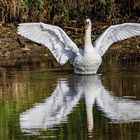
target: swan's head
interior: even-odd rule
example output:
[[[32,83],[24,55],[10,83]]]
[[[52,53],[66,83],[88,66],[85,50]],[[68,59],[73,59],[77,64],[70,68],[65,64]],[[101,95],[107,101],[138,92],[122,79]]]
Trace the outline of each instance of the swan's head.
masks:
[[[91,21],[90,19],[86,19],[85,22],[85,29],[91,29],[91,24],[92,26]]]

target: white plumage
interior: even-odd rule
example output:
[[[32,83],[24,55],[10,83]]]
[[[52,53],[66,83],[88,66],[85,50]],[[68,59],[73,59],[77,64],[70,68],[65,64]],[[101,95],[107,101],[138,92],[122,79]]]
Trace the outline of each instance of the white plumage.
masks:
[[[97,71],[102,62],[102,57],[110,46],[114,43],[134,36],[139,36],[140,34],[140,24],[138,23],[127,23],[116,25],[111,26],[95,41],[93,45],[92,46],[91,39],[91,20],[87,19],[85,23],[86,23],[85,28],[85,40],[84,49],[81,49],[77,47],[77,46],[67,35],[61,28],[56,26],[42,23],[23,23],[19,24],[18,29],[18,34],[19,34],[33,41],[44,45],[49,48],[49,49],[59,63],[63,65],[64,64],[69,60],[73,65],[74,67],[74,73],[81,74],[95,74]]]

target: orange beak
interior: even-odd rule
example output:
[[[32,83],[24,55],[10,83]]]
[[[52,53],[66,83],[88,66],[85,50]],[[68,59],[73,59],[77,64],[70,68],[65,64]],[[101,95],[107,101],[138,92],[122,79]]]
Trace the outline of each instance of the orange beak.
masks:
[[[90,23],[85,23],[85,29],[89,29],[87,28],[91,27]]]

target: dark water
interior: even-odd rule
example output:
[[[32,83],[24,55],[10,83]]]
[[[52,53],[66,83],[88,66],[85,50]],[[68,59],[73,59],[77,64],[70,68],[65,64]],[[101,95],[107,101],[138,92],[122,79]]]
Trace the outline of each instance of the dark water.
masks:
[[[77,140],[85,140],[89,139],[98,140],[140,140],[140,71],[139,67],[131,65],[116,65],[109,62],[110,66],[104,65],[97,75],[83,76],[74,75],[71,70],[47,70],[44,68],[40,68],[6,69],[1,69],[0,76],[0,140],[34,140],[38,139]]]

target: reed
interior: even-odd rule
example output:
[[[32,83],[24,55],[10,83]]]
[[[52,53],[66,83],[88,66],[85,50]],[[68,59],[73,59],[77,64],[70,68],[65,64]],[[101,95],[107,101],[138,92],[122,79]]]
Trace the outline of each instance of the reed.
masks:
[[[23,11],[22,7],[21,2],[20,0],[0,0],[0,21],[5,23],[6,22],[12,22],[18,20],[19,20],[20,16],[21,18],[22,9]]]
[[[140,1],[138,0],[87,0],[0,0],[0,22],[3,23],[8,23],[28,21],[41,21],[58,22],[63,23],[61,22],[66,22],[73,19],[80,19],[86,16],[93,18],[103,19],[114,18],[120,16],[131,16],[139,13],[140,11]]]

